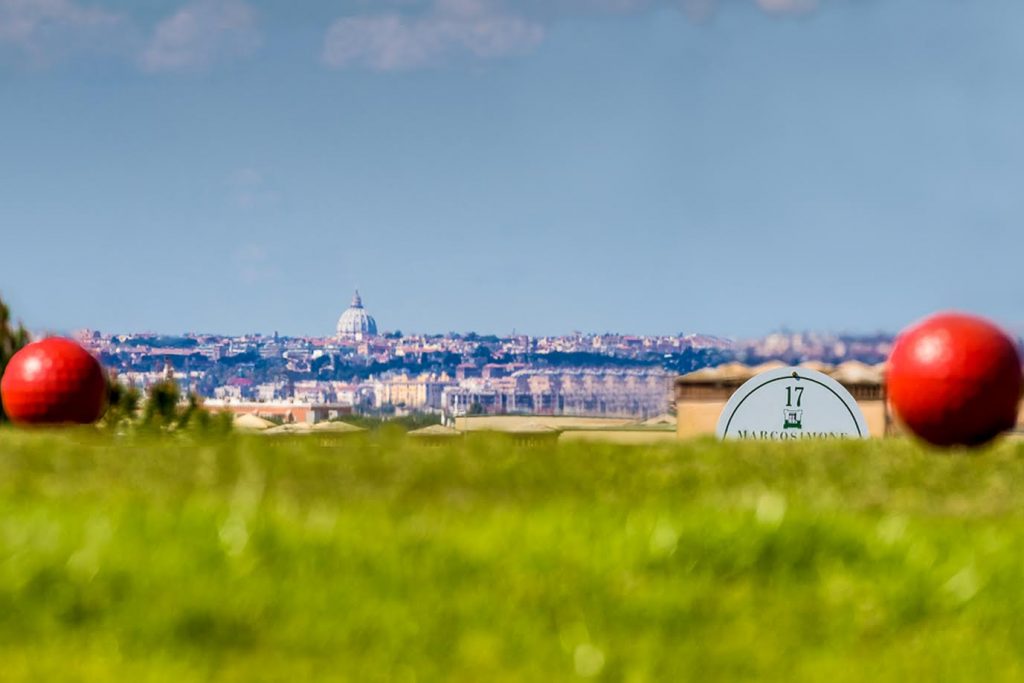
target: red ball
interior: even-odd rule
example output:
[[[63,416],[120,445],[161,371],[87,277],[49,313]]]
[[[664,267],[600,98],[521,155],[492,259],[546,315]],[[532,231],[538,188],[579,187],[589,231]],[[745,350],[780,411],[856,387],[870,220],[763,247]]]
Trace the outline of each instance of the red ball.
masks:
[[[1022,387],[1021,363],[1015,342],[997,326],[979,317],[956,313],[943,313],[931,317],[907,329],[897,338],[889,360],[886,377],[888,397],[894,413],[909,430],[925,441],[938,446],[979,446],[1015,427]]]
[[[24,424],[88,424],[100,419],[105,407],[106,382],[102,368],[96,359],[75,342],[61,338],[49,338],[27,345],[12,357],[0,382],[0,391],[5,412],[13,422]]]

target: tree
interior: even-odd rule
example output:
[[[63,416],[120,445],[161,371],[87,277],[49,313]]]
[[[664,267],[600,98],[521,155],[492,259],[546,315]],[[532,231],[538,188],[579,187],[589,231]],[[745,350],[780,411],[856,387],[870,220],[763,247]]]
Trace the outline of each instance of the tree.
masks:
[[[230,413],[224,412],[213,415],[203,407],[201,398],[196,393],[189,393],[184,404],[180,403],[181,391],[177,383],[172,380],[163,380],[150,386],[144,408],[141,423],[143,429],[170,431],[187,431],[197,434],[213,435],[229,433],[232,428],[232,418]]]
[[[143,416],[143,425],[147,426],[167,429],[176,424],[178,417],[177,405],[180,395],[180,390],[177,384],[172,380],[164,380],[150,386]]]
[[[20,322],[15,326],[11,320],[9,308],[0,297],[0,376],[1,378],[12,356],[19,350],[28,344],[30,340],[28,332]],[[6,421],[6,416],[0,403],[0,422]]]
[[[141,393],[133,386],[126,387],[113,378],[108,377],[108,407],[103,420],[104,424],[111,429],[115,430],[124,423],[131,423],[136,417],[141,399]]]
[[[177,425],[178,429],[189,429],[197,432],[210,434],[217,433],[225,434],[231,431],[233,425],[230,413],[225,412],[217,415],[213,415],[203,407],[201,398],[195,392],[187,395],[187,404],[179,413]]]

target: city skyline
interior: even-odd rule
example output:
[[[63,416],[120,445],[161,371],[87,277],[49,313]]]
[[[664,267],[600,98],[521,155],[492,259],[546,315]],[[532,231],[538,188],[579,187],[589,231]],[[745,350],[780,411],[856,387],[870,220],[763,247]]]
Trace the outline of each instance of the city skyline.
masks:
[[[144,391],[172,380],[181,391],[220,409],[243,413],[254,412],[300,422],[321,420],[353,413],[431,412],[449,417],[471,413],[513,414],[528,413],[618,416],[644,419],[667,413],[672,377],[718,365],[723,372],[735,372],[738,362],[744,368],[775,367],[784,363],[808,362],[813,367],[860,376],[877,376],[892,346],[890,338],[845,338],[827,335],[781,334],[739,343],[712,337],[643,337],[627,335],[576,335],[565,337],[497,337],[473,335],[401,336],[376,334],[374,321],[357,294],[339,319],[335,336],[325,337],[191,335],[178,337],[84,331],[76,337],[124,386]]]
[[[65,0],[31,3],[0,1],[0,147],[0,221],[5,257],[0,292],[32,330],[81,329],[330,334],[339,307],[358,286],[384,329],[556,335],[578,330],[660,334],[693,332],[743,339],[783,328],[861,333],[894,332],[935,310],[958,309],[989,316],[1019,334],[1024,328],[1016,261],[1024,246],[1024,200],[1015,185],[1024,168],[1024,97],[1017,86],[1024,55],[1014,27],[1024,20],[1024,4],[1011,0],[977,3],[937,0],[862,3],[843,0],[649,1],[438,0],[310,2],[300,12],[282,0]]]

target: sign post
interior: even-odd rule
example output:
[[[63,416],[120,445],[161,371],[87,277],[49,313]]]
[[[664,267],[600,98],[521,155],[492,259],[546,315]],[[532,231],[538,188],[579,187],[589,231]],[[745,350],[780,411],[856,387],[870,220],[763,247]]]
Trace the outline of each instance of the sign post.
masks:
[[[718,421],[717,434],[720,439],[792,440],[807,439],[848,439],[867,438],[869,434],[863,413],[851,395],[839,382],[820,372],[800,367],[790,367],[768,371],[750,379],[740,387],[727,403]]]

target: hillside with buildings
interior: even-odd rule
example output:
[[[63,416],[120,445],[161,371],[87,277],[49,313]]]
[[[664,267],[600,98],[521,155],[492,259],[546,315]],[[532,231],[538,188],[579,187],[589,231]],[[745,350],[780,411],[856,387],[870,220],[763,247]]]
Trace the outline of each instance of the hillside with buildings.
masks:
[[[760,339],[739,341],[698,334],[663,336],[575,333],[563,336],[483,335],[475,333],[413,334],[381,331],[357,292],[337,323],[334,337],[302,337],[256,334],[236,336],[191,333],[175,336],[140,333],[115,334],[84,330],[78,336],[124,384],[142,389],[172,377],[186,393],[203,397],[209,406],[243,412],[258,412],[298,421],[318,421],[354,413],[385,415],[428,411],[449,416],[480,414],[547,414],[613,416],[644,418],[664,413],[670,405],[672,380],[680,374],[730,361],[753,363],[776,359],[788,362],[819,361],[829,363],[856,360],[872,364],[885,360],[892,338],[882,335],[864,337],[780,332]]]

